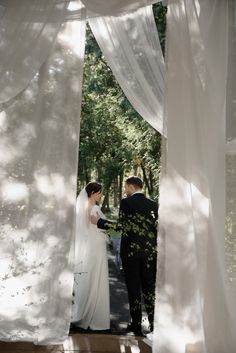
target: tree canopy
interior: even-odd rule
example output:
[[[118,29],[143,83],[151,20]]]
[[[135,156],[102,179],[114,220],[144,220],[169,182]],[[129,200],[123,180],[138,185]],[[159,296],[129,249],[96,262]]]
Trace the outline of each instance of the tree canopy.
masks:
[[[109,201],[114,194],[113,203],[116,207],[119,200],[122,196],[122,185],[124,177],[129,174],[138,174],[143,178],[145,185],[145,190],[150,196],[154,198],[158,196],[160,151],[161,145],[161,137],[133,108],[123,93],[105,59],[88,25],[87,26],[84,72],[83,93],[81,120],[81,127],[79,157],[78,182],[78,189],[80,189],[87,183],[92,180],[99,180],[103,185],[105,193],[104,208],[109,209]],[[166,18],[166,9],[161,3],[157,3],[153,8],[162,48],[164,53]]]

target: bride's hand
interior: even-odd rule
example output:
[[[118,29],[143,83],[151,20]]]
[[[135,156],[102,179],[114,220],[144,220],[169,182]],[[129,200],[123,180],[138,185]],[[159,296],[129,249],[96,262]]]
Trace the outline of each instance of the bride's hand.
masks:
[[[91,215],[90,218],[90,222],[95,225],[97,225],[98,221],[100,218],[100,216],[98,212],[97,211],[96,215]]]

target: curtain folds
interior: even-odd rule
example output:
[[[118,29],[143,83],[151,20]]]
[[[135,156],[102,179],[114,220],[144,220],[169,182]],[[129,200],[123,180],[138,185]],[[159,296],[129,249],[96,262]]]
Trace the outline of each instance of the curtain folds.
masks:
[[[73,225],[75,205],[79,124],[84,49],[85,41],[85,16],[89,16],[80,1],[55,0],[7,1],[1,0],[0,5],[1,56],[0,67],[0,109],[0,211],[1,221],[0,238],[1,242],[0,257],[0,301],[5,304],[0,308],[0,339],[6,341],[32,341],[37,344],[59,343],[64,341],[67,336],[69,328],[73,279],[72,272],[74,233]],[[127,29],[132,32],[134,45],[131,38],[127,39],[127,57],[134,50],[131,62],[136,64],[137,72],[131,74],[134,85],[144,84],[152,100],[140,94],[136,97],[141,100],[148,99],[153,108],[143,112],[156,128],[160,118],[164,63],[150,7],[139,11],[136,21],[131,14],[127,15],[128,26],[122,35],[127,36]],[[139,41],[135,32],[135,25],[143,37]],[[149,60],[147,50],[151,50],[153,56]],[[152,74],[159,80],[156,87]],[[117,29],[123,21],[117,18]],[[134,77],[137,73],[139,77],[136,84]],[[148,75],[148,67],[154,71]],[[153,34],[148,41],[148,32]],[[121,7],[122,12],[129,7]],[[160,68],[156,63],[160,59]],[[141,49],[145,44],[145,52]],[[91,12],[93,17],[98,15]]]
[[[109,2],[102,0],[89,0],[85,1],[86,9],[81,1],[55,0],[24,0],[20,1],[16,0],[10,0],[8,1],[0,0],[0,30],[1,38],[0,55],[1,59],[0,66],[0,103],[6,102],[13,98],[24,89],[37,72],[47,57],[62,23],[73,20],[79,21],[84,19],[84,15],[88,18],[95,18],[100,14],[107,14],[107,11],[118,18],[100,18],[96,24],[100,39],[102,42],[102,34],[99,29],[102,25],[102,21],[105,21],[107,26],[113,27],[113,34],[117,36],[117,49],[121,44],[119,35],[122,35],[122,25],[129,17],[129,23],[124,31],[123,35],[127,35],[127,30],[132,28],[132,34],[133,38],[127,38],[126,50],[134,51],[131,47],[132,40],[136,40],[136,44],[141,45],[145,44],[145,53],[140,52],[133,52],[136,56],[135,61],[139,62],[137,56],[143,54],[147,65],[151,66],[156,75],[163,74],[164,66],[160,59],[159,66],[147,58],[147,49],[155,56],[161,57],[159,42],[153,19],[148,11],[143,8],[139,15],[133,15],[119,16],[121,12],[127,12],[144,6],[149,3],[153,3],[158,1],[144,0],[131,0],[122,2],[115,0]],[[134,18],[138,16],[141,21],[138,29],[141,35],[139,44],[134,36],[134,27],[138,25]],[[145,109],[139,107],[139,111],[147,115]],[[163,89],[161,81],[160,87],[156,87],[160,92]],[[140,19],[142,13],[144,18]],[[161,108],[158,107],[158,114]],[[139,71],[138,76],[142,75]],[[153,92],[149,92],[152,96]],[[163,77],[158,81],[163,80]]]
[[[133,106],[148,123],[161,133],[163,133],[163,107],[164,87],[165,65],[153,14],[151,5],[128,14],[117,16],[110,16],[91,18],[89,24],[98,43],[104,55],[116,78],[125,94]]]
[[[110,15],[115,16],[120,14],[123,12],[129,12],[137,10],[139,8],[147,6],[158,2],[162,0],[108,0],[110,1],[104,0],[82,0],[82,1],[87,9],[95,13],[102,15]]]
[[[73,282],[73,270],[72,266],[73,256],[73,228],[77,180],[77,164],[83,64],[85,40],[85,21],[72,21],[62,25],[53,49],[48,59],[23,93],[19,95],[0,115],[0,195],[1,199],[0,210],[1,225],[0,236],[0,303],[0,341],[32,341],[37,344],[60,343],[66,339],[69,329]]]
[[[0,103],[5,102],[14,97],[24,89],[37,72],[46,59],[66,13],[66,9],[68,5],[68,1],[46,0],[33,0],[22,4],[17,1],[4,2],[0,0],[0,34],[1,38],[0,53],[1,60],[0,65]]]
[[[85,16],[89,19],[89,23],[106,59],[125,94],[139,114],[163,135],[163,164],[160,191],[160,208],[157,295],[153,349],[153,353],[235,353],[236,341],[236,313],[235,309],[236,281],[236,183],[235,64],[236,53],[235,38],[235,2],[231,0],[170,0],[168,12],[167,61],[168,73],[165,67],[151,6],[154,0],[87,0],[79,1],[57,0],[0,0],[0,88],[0,219],[0,303],[0,341],[31,341],[42,344],[64,342],[69,330],[73,272],[74,215],[76,200],[76,184],[83,64],[85,40]],[[165,83],[165,104],[163,121],[164,79]]]
[[[236,295],[236,238],[236,122],[236,99],[235,101],[236,93],[236,86],[235,82],[236,72],[235,66],[236,52],[236,5],[234,0],[229,0],[229,29],[228,52],[228,70],[226,110],[226,239],[226,251],[225,258],[227,269],[227,277],[230,284],[227,287],[231,302],[234,303]],[[236,317],[236,311],[232,310],[232,314]]]
[[[235,305],[229,295],[235,292],[235,282],[231,272],[235,273],[235,233],[231,232],[231,237],[225,240],[225,202],[231,193],[231,207],[235,192],[235,178],[232,167],[236,163],[232,159],[227,163],[229,173],[227,179],[225,172],[225,143],[227,70],[228,66],[229,2],[219,0],[194,0],[188,1],[178,0],[170,3],[168,10],[167,63],[168,69],[164,119],[167,126],[168,142],[163,157],[165,161],[160,190],[160,203],[158,281],[156,315],[156,328],[154,336],[154,353],[235,353],[236,342],[235,331],[236,326]],[[228,212],[228,228],[235,229]]]
[[[236,69],[234,64],[236,59],[236,5],[234,1],[230,0],[229,3],[229,39],[228,43],[229,47],[228,66],[228,76],[227,89],[226,122],[226,152],[230,154],[235,154],[236,152],[236,103],[235,99],[236,93],[236,82],[235,77],[236,73]]]

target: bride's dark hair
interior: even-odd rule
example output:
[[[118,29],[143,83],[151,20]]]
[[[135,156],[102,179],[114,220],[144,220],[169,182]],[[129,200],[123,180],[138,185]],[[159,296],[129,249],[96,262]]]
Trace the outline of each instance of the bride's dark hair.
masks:
[[[85,189],[88,195],[89,198],[92,194],[93,194],[101,191],[102,189],[102,185],[96,182],[90,182],[86,185]]]

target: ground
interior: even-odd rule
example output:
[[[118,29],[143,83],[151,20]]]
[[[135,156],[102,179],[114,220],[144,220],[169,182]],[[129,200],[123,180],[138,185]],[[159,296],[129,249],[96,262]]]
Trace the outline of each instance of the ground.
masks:
[[[130,319],[129,314],[127,293],[123,274],[118,271],[115,266],[114,256],[111,250],[109,252],[109,269],[110,285],[111,307],[111,332],[108,334],[103,334],[99,333],[82,331],[80,332],[72,332],[63,345],[51,346],[34,346],[33,344],[21,342],[17,343],[8,343],[0,342],[0,352],[3,353],[101,353],[151,353],[151,348],[143,342],[143,337],[125,336],[125,328]],[[145,334],[147,331],[147,318],[144,312],[143,330]]]

